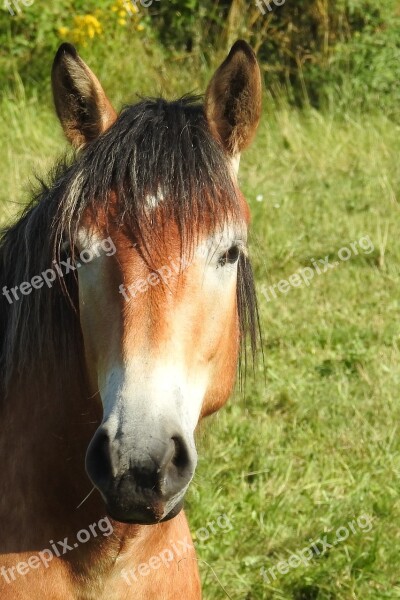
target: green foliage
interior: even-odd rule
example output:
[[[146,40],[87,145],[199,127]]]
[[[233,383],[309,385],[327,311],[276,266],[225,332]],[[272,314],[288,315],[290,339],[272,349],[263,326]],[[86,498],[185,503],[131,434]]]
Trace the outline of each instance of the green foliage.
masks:
[[[171,0],[167,2],[156,0],[149,9],[151,20],[155,33],[162,44],[172,52],[204,52],[209,53],[212,47],[218,46],[218,40],[224,28],[231,1],[227,0],[208,1],[204,2],[200,0]]]
[[[40,79],[45,67],[44,62],[48,60],[48,56],[57,48],[56,28],[61,22],[63,15],[63,8],[60,2],[43,5],[36,1],[31,7],[23,7],[22,12],[17,12],[13,4],[11,8],[16,14],[12,15],[3,5],[0,10],[0,80],[2,88],[13,83],[17,73],[22,76],[25,84],[29,85]]]
[[[127,42],[127,34],[144,35],[148,37],[146,13],[121,0],[61,0],[56,3],[46,4],[40,0],[35,0],[32,6],[24,7],[19,0],[15,0],[20,2],[20,12],[11,4],[14,16],[4,6],[0,10],[0,83],[3,88],[13,84],[17,73],[22,79],[23,83],[29,87],[48,80],[50,67],[56,50],[62,41],[69,41],[80,47],[105,47],[109,50],[117,40],[120,46]]]
[[[392,116],[399,116],[400,109],[400,19],[396,18],[385,24],[384,28],[375,29],[369,26],[362,33],[356,32],[352,39],[347,43],[340,43],[334,49],[325,68],[312,67],[305,77],[309,87],[315,99],[332,99],[340,110],[349,105],[361,110],[370,109],[381,110]]]
[[[318,107],[328,102],[340,111],[351,106],[358,110],[382,110],[393,116],[399,116],[400,98],[400,15],[386,6],[386,10],[366,6],[364,11],[353,10],[348,13],[349,32],[347,36],[337,41],[328,52],[324,60],[312,61],[302,71],[309,102]]]
[[[278,7],[270,0],[270,12],[265,6],[264,15],[253,0],[154,0],[147,10],[138,0],[61,0],[56,3],[44,4],[42,0],[36,1],[12,17],[4,6],[0,11],[0,84],[3,88],[14,85],[17,74],[26,86],[31,87],[48,80],[49,67],[59,42],[66,40],[85,48],[89,56],[98,56],[108,52],[123,53],[133,37],[146,45],[161,46],[166,57],[181,61],[193,72],[214,63],[216,55],[221,56],[238,36],[248,39],[256,50],[265,76],[266,85],[275,92],[283,89],[293,103],[322,107],[328,103],[340,110],[349,103],[358,109],[383,110],[398,115],[400,68],[400,16],[397,0],[384,0],[379,4],[366,0],[298,0],[294,2],[288,0]]]

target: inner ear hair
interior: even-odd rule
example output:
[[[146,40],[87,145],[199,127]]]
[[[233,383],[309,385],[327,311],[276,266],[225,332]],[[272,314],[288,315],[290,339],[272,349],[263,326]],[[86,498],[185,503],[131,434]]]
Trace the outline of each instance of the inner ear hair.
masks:
[[[59,49],[54,60],[52,72],[52,81],[53,95],[57,114],[59,118],[67,138],[75,147],[81,147],[94,140],[116,120],[116,114],[95,75],[79,56],[74,47],[69,44],[63,44]]]
[[[255,54],[248,44],[242,40],[238,40],[233,46],[228,56],[215,73],[207,89],[205,100],[205,112],[212,133],[222,144],[230,156],[236,156],[250,144],[254,138],[261,115],[262,101],[262,90],[261,75]]]

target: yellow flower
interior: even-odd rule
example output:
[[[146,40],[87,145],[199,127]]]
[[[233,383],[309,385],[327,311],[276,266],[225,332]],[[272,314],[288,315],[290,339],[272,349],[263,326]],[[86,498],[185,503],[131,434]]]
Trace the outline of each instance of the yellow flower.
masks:
[[[128,15],[132,15],[139,12],[137,7],[134,1],[130,0],[117,0],[116,4],[111,7],[112,12],[117,12],[119,17],[124,18]]]
[[[143,31],[145,28],[143,24],[138,24],[136,28],[138,32],[139,31]]]
[[[96,15],[86,14],[88,15],[76,15],[73,20],[74,27],[71,29],[64,27],[59,28],[58,33],[62,37],[68,36],[72,43],[85,46],[87,45],[87,40],[92,39],[97,35],[101,35],[103,31],[102,25]],[[97,12],[98,16],[101,13]]]
[[[58,29],[58,33],[60,37],[65,38],[68,36],[70,29],[66,27],[61,27]]]
[[[118,22],[121,26],[126,26],[126,20],[122,18],[120,18],[119,17]]]

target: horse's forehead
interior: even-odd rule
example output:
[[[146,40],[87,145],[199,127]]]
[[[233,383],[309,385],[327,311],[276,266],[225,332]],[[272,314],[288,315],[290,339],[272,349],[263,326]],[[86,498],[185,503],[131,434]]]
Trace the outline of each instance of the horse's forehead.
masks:
[[[83,228],[103,231],[110,227],[111,222],[120,222],[119,213],[122,209],[119,205],[118,194],[114,191],[110,191],[108,199],[106,204],[101,204],[97,207],[90,206],[84,212],[79,226]],[[162,214],[165,209],[165,205],[168,204],[167,212],[179,214],[179,207],[173,209],[173,202],[161,183],[157,187],[157,192],[147,194],[144,199],[143,210],[143,215],[148,223],[155,220],[154,215],[161,215],[157,225],[159,229],[160,222],[163,222],[163,228],[170,226],[169,219],[163,220]],[[250,208],[245,197],[239,187],[236,175],[233,174],[234,186],[234,194],[237,202],[235,210],[238,220],[242,219],[247,226],[250,222],[251,218]],[[200,219],[196,219],[200,222],[201,227],[206,229],[213,222],[223,222],[226,218],[226,208],[222,198],[219,210],[220,214],[202,214]],[[195,232],[197,226],[195,218],[193,214],[193,224],[187,216],[182,214],[183,221],[187,221],[188,228]],[[194,199],[193,204],[194,213],[198,208]],[[227,204],[231,207],[227,210],[232,210],[232,204],[227,200]],[[190,214],[191,208],[189,205],[185,210]],[[218,205],[214,205],[214,208],[218,209]],[[174,200],[179,204],[179,200]]]
[[[168,259],[175,255],[190,255],[199,256],[204,258],[221,248],[240,242],[241,245],[245,245],[247,240],[247,224],[244,219],[240,221],[235,219],[226,221],[211,228],[205,228],[199,231],[190,231],[190,239],[186,239],[176,222],[170,222],[165,224],[162,229],[152,234],[151,231],[144,234],[143,238],[139,238],[117,226],[104,228],[94,223],[86,223],[79,228],[76,238],[78,250],[94,248],[105,239],[110,238],[115,246],[117,255],[120,260],[120,267],[130,263],[133,256],[139,256],[154,267],[161,261]]]
[[[165,200],[165,196],[164,192],[161,187],[159,187],[156,194],[148,194],[145,199],[145,204],[148,208],[149,212],[157,208],[160,204],[162,202]]]
[[[160,187],[156,196],[150,195],[146,198],[148,211],[144,219],[143,228],[139,227],[140,231],[135,231],[131,228],[128,217],[126,225],[118,217],[118,208],[116,196],[112,193],[107,207],[101,207],[95,212],[91,209],[86,210],[78,227],[77,241],[79,246],[86,247],[110,236],[119,250],[129,250],[133,246],[145,246],[146,252],[154,251],[155,255],[162,256],[165,252],[169,253],[177,251],[181,252],[185,243],[192,247],[203,244],[206,239],[212,244],[213,240],[224,241],[230,238],[234,241],[239,238],[245,242],[247,235],[247,229],[250,219],[250,210],[246,200],[242,193],[238,190],[238,211],[235,216],[223,213],[223,206],[220,215],[204,214],[197,220],[194,214],[192,219],[185,217],[187,224],[181,224],[173,217],[165,218],[163,204],[166,200]]]

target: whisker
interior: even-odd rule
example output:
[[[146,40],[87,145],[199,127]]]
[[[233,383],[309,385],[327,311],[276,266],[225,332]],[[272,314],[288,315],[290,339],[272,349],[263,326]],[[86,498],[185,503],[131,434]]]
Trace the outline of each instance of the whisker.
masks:
[[[79,509],[90,496],[96,488],[94,486],[87,495],[76,508],[76,510]]]

